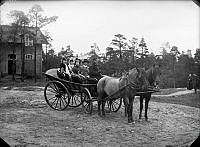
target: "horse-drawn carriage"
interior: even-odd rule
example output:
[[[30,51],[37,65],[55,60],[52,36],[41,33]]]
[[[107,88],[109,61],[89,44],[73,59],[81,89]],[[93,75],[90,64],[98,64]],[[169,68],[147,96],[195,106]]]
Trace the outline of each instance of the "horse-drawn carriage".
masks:
[[[45,74],[49,82],[46,85],[44,91],[44,96],[47,103],[50,107],[56,110],[65,110],[68,106],[71,107],[77,107],[82,106],[84,112],[90,114],[92,113],[93,107],[93,102],[98,100],[97,99],[97,83],[89,83],[85,84],[77,83],[71,81],[67,81],[63,79],[60,78],[57,73],[57,69],[49,69]],[[117,99],[116,99],[112,102],[108,100],[107,102],[109,110],[113,112],[117,112],[120,108],[122,103],[122,99],[121,98]]]
[[[98,100],[97,93],[97,83],[93,84],[89,83],[85,84],[76,83],[71,81],[67,81],[60,78],[59,77],[57,73],[57,69],[49,69],[45,74],[48,80],[48,82],[45,87],[44,92],[44,96],[47,103],[50,107],[56,110],[65,110],[68,106],[71,107],[77,107],[82,106],[84,112],[88,114],[91,114],[93,109],[93,102]],[[121,91],[129,85],[126,85],[118,90],[118,91],[107,97],[106,98],[106,103],[109,109],[109,111],[113,112],[117,112],[120,108],[122,104],[122,97],[116,97]],[[142,91],[139,89],[137,89],[137,94],[148,93],[152,93],[158,91],[151,87],[149,86],[146,92]]]

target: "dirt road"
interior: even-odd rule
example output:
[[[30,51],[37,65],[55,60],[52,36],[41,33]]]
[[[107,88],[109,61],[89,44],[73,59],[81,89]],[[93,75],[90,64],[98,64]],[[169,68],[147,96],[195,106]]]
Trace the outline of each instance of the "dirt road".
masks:
[[[164,146],[168,145],[179,146],[185,146],[189,144],[198,136],[200,125],[199,108],[190,107],[181,105],[155,102],[151,101],[149,105],[149,120],[147,123],[144,119],[138,120],[139,108],[139,102],[138,98],[135,99],[133,107],[134,107],[133,114],[135,122],[131,124],[127,124],[127,118],[124,117],[124,111],[123,107],[116,113],[107,113],[106,118],[102,118],[97,115],[97,108],[95,107],[92,115],[83,114],[81,107],[77,108],[68,108],[64,111],[55,111],[48,107],[45,102],[43,96],[43,87],[26,87],[24,88],[16,89],[2,88],[0,90],[0,137],[2,138],[12,146],[16,145],[33,146],[153,146]]]

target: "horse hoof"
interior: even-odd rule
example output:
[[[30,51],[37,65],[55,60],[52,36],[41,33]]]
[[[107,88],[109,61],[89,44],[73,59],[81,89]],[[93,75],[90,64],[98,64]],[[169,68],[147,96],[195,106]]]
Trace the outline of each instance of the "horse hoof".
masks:
[[[148,117],[145,117],[145,121],[148,121]]]
[[[128,119],[128,124],[129,124],[133,123],[133,119]]]
[[[105,113],[102,113],[102,117],[105,117],[106,116]]]
[[[139,115],[139,119],[141,119],[141,115]]]

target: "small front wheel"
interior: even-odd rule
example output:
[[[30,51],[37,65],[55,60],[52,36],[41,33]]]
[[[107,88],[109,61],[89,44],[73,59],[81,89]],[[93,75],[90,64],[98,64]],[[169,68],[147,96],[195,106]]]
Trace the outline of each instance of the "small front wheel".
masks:
[[[112,112],[116,112],[120,109],[122,102],[122,98],[120,98],[116,99],[107,101],[108,106],[110,111]]]
[[[69,106],[72,107],[78,107],[82,104],[82,100],[81,93],[75,93],[70,99]]]
[[[88,89],[86,88],[85,87],[82,91],[81,95],[83,96],[81,96],[83,101],[82,103],[83,111],[88,114],[91,114],[93,109],[93,107],[92,98],[90,93]]]

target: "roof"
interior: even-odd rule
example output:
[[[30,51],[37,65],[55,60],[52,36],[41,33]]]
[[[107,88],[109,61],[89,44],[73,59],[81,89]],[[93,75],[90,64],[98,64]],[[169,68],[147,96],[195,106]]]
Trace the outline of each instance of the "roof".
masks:
[[[16,41],[17,43],[21,43],[21,39],[20,36],[22,33],[22,29],[18,28],[19,29],[14,29],[16,28],[15,26],[5,25],[0,25],[0,38],[2,42],[8,42],[14,31],[17,31],[18,36],[17,34],[16,39],[17,37]],[[48,42],[45,37],[42,33],[40,29],[38,29],[37,32],[37,44],[48,44]],[[26,27],[26,29],[24,31],[25,34],[29,34],[32,38],[35,36],[36,32],[36,28],[32,27]]]

